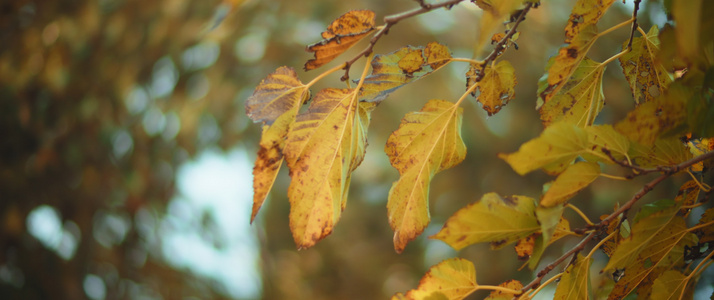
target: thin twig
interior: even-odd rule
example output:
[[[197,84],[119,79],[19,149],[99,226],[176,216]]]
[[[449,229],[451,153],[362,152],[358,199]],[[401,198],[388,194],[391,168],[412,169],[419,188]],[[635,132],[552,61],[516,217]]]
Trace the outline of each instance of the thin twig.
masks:
[[[422,1],[416,0],[420,5],[420,7],[402,13],[386,16],[384,20],[385,25],[372,37],[369,44],[366,48],[351,59],[346,62],[344,67],[345,73],[341,78],[342,82],[349,79],[349,74],[350,68],[357,60],[363,56],[367,56],[372,53],[374,47],[377,42],[382,36],[387,34],[390,28],[402,20],[418,15],[431,11],[435,9],[445,7],[449,8],[465,0],[450,0],[439,3],[431,4],[427,4]]]
[[[635,0],[634,3],[633,15],[632,16],[633,20],[632,27],[629,40],[627,47],[627,49],[631,49],[635,32],[639,26],[638,24],[637,15],[639,8],[639,7],[641,0]]]

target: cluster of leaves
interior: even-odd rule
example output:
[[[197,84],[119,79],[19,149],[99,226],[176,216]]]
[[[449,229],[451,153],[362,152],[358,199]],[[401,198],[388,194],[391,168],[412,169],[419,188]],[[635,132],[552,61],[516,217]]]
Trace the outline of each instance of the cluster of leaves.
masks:
[[[498,155],[521,175],[540,170],[555,176],[538,199],[523,195],[501,196],[492,192],[455,213],[434,237],[458,250],[476,243],[490,243],[494,250],[513,243],[519,258],[534,270],[548,245],[568,236],[581,238],[580,243],[540,271],[527,286],[513,280],[498,286],[478,285],[473,264],[461,258],[450,259],[431,268],[415,290],[395,295],[393,299],[460,299],[480,289],[494,290],[489,299],[534,297],[542,287],[560,278],[555,297],[559,299],[581,299],[603,294],[618,300],[632,294],[670,298],[691,297],[694,284],[711,261],[714,236],[714,209],[710,208],[690,228],[686,222],[692,208],[703,204],[712,188],[700,179],[714,157],[714,104],[712,100],[714,93],[714,25],[699,12],[711,11],[713,4],[703,1],[673,1],[668,7],[676,24],[661,31],[655,26],[646,33],[637,23],[638,0],[632,18],[599,33],[597,23],[615,1],[578,0],[565,27],[565,45],[548,61],[547,70],[539,83],[537,108],[545,128],[540,136],[523,144],[517,152]],[[290,203],[290,226],[298,248],[310,247],[331,233],[346,204],[351,174],[364,159],[371,112],[393,91],[426,76],[452,62],[468,62],[467,89],[456,102],[432,98],[417,112],[408,113],[388,139],[385,151],[400,176],[389,191],[387,209],[396,252],[400,252],[429,225],[429,183],[437,173],[461,163],[467,154],[461,135],[462,101],[472,94],[489,115],[496,113],[515,97],[515,70],[509,62],[498,58],[519,38],[517,29],[529,11],[541,5],[537,1],[509,0],[505,1],[473,0],[484,12],[474,56],[479,57],[490,35],[496,46],[481,60],[452,57],[448,48],[434,41],[422,47],[407,46],[391,53],[371,56],[372,47],[399,20],[462,2],[454,0],[433,4],[418,1],[419,8],[383,19],[385,24],[377,27],[374,13],[367,10],[350,11],[337,19],[322,34],[323,40],[306,48],[316,56],[305,64],[306,71],[325,65],[370,34],[374,34],[366,49],[354,58],[327,71],[305,85],[290,67],[281,67],[262,81],[245,104],[249,117],[264,126],[254,173],[254,219],[269,191],[284,160],[287,164],[292,179],[288,192]],[[602,171],[622,167],[633,172],[623,180],[652,173],[661,174],[630,199],[594,223],[568,200],[599,178],[619,179]],[[603,107],[602,78],[607,64],[620,63],[637,107],[616,124],[596,124],[597,117]],[[675,200],[661,200],[643,207],[631,220],[628,214],[631,207],[661,181],[678,174],[688,174],[693,179],[682,186]],[[622,51],[601,63],[587,57],[597,38],[631,24],[630,39],[623,41]],[[347,82],[347,88],[325,88],[312,96],[309,89],[315,82],[340,69],[346,69],[345,80],[351,67],[362,55],[370,55],[358,80]],[[612,275],[611,285],[594,290],[589,285],[592,256],[599,248],[610,258],[602,272]],[[563,217],[564,208],[574,209],[589,225],[585,228],[571,228],[569,220]],[[570,257],[565,270],[541,285],[546,275]],[[586,255],[581,254],[591,242],[596,243]],[[300,106],[310,102],[303,113]],[[505,20],[506,31],[499,30]]]

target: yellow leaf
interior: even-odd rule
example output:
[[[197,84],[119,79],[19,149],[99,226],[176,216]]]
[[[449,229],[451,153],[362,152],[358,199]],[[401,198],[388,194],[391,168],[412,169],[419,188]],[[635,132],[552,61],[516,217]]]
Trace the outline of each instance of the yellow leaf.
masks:
[[[490,242],[493,248],[499,248],[528,236],[541,229],[535,216],[535,203],[533,199],[525,196],[517,196],[501,197],[495,193],[488,193],[482,197],[479,202],[473,203],[459,210],[447,220],[440,232],[429,238],[440,239],[455,249],[459,250],[469,245],[482,242]]]
[[[578,0],[573,8],[568,22],[565,29],[565,36],[566,34],[565,42],[570,43],[579,36],[586,26],[596,24],[614,2],[614,0],[604,0],[600,1],[586,0]]]
[[[284,152],[292,180],[288,192],[288,196],[291,204],[290,217],[290,226],[298,248],[306,248],[312,246],[319,240],[330,234],[334,225],[338,221],[346,203],[347,191],[349,187],[351,173],[361,162],[364,157],[366,142],[366,133],[370,118],[370,112],[375,107],[373,103],[357,102],[357,91],[349,89],[324,89],[315,96],[307,112],[298,115],[295,123],[288,134]]]
[[[589,269],[592,262],[592,258],[587,258],[580,254],[578,254],[574,263],[568,266],[566,270],[561,277],[556,289],[556,291],[553,299],[565,300],[574,299],[591,299],[590,294],[591,296]]]
[[[288,67],[281,67],[260,82],[252,96],[248,98],[245,105],[247,114],[254,122],[264,122],[258,155],[253,172],[254,178],[254,195],[251,222],[253,221],[269,192],[281,166],[283,161],[282,151],[289,128],[294,121],[301,104],[309,98],[309,92],[307,86],[300,82],[295,71]]]
[[[511,100],[515,97],[515,88],[516,82],[515,72],[512,66],[509,62],[504,60],[495,65],[495,67],[488,66],[486,67],[484,76],[477,87],[478,94],[477,99],[482,105],[483,109],[487,111],[488,115],[490,116],[496,113]],[[467,76],[467,87],[473,85],[476,75],[476,71],[480,70],[480,66],[472,64]],[[477,92],[473,92],[475,96]]]
[[[646,145],[651,145],[659,137],[663,134],[678,127],[686,122],[686,101],[691,93],[684,86],[672,84],[665,94],[653,100],[640,105],[628,113],[626,117],[615,125],[616,130],[633,141]]]
[[[519,175],[524,175],[536,169],[543,168],[547,171],[557,173],[561,172],[567,168],[573,160],[586,150],[588,146],[588,135],[586,131],[571,124],[563,122],[558,122],[546,128],[539,137],[531,140],[523,144],[517,152],[509,154],[500,153],[499,158],[504,159]]]
[[[634,38],[632,45],[632,50],[619,58],[625,76],[630,86],[635,102],[638,104],[653,100],[663,93],[672,81],[670,76],[667,71],[657,59],[657,55],[659,51],[659,41],[658,37],[659,33],[657,26],[653,26],[646,36]],[[623,43],[623,49],[627,47],[628,40]]]
[[[538,97],[536,109],[540,109],[543,104],[559,93],[560,89],[562,89],[579,66],[596,39],[597,35],[597,29],[594,24],[584,25],[584,26],[578,34],[570,43],[560,49],[557,55],[550,58],[547,67],[547,73],[539,80]]]
[[[688,147],[693,156],[698,156],[714,150],[714,138],[701,138],[697,139],[692,139],[687,142]],[[710,160],[704,162],[700,162],[692,166],[692,171],[697,172],[702,172],[706,166],[707,169],[714,166],[714,162]]]
[[[462,109],[453,103],[442,100],[430,100],[420,111],[407,114],[402,120],[399,128],[389,136],[385,150],[390,159],[391,165],[400,171],[400,178],[392,186],[389,193],[388,206],[389,221],[391,228],[395,231],[394,240],[395,250],[401,253],[408,242],[412,240],[422,233],[429,221],[428,199],[429,183],[435,174],[458,164],[465,158],[466,150],[460,131],[462,120]]]
[[[541,119],[546,126],[561,120],[583,127],[592,125],[596,116],[598,115],[604,104],[604,96],[602,90],[602,77],[605,67],[601,64],[585,57],[578,66],[566,82],[559,86],[555,95],[551,94],[544,101],[543,105],[538,108],[541,115]]]
[[[452,258],[444,261],[430,268],[428,272],[421,278],[418,288],[410,291],[406,294],[406,299],[430,299],[436,295],[443,294],[448,299],[463,299],[477,289],[476,274],[473,263],[465,259],[459,258]],[[435,299],[442,299],[440,298],[432,298]]]
[[[643,208],[635,219],[630,238],[623,240],[617,247],[611,257],[610,261],[602,271],[621,269],[624,275],[616,284],[608,299],[622,299],[635,289],[659,266],[669,268],[682,265],[683,261],[684,246],[692,246],[697,244],[696,236],[689,233],[684,219],[676,214],[679,209],[679,205],[674,205],[672,200],[661,201]]]
[[[372,73],[365,78],[362,89],[359,96],[361,101],[380,102],[386,98],[389,94],[402,86],[417,80],[437,70],[448,63],[451,58],[451,54],[446,46],[433,42],[424,47],[413,47],[409,46],[405,47],[386,55],[376,55],[371,63],[372,69]]]
[[[710,224],[710,225],[700,228],[695,231],[697,235],[701,237],[700,243],[708,243],[714,241],[714,224]],[[702,215],[697,225],[701,225],[709,223],[714,221],[714,208],[708,208]]]
[[[530,270],[532,270],[536,268],[546,248],[551,245],[558,240],[566,236],[573,234],[570,229],[569,221],[565,218],[561,217],[550,240],[546,244],[544,241],[543,234],[536,239],[533,252],[527,263]]]
[[[700,191],[700,187],[695,180],[691,180],[684,183],[680,188],[675,198],[675,202],[682,202],[681,206],[689,206],[694,205],[697,201]],[[685,218],[689,215],[691,208],[682,208],[682,213]]]
[[[548,245],[555,232],[557,226],[559,225],[562,218],[562,214],[564,209],[564,205],[555,205],[551,207],[547,207],[540,205],[536,208],[536,216],[538,221],[541,226],[541,234],[543,237],[543,244]]]
[[[523,4],[523,0],[475,0],[476,5],[480,7],[484,12],[480,20],[479,27],[479,33],[476,45],[474,49],[474,54],[478,55],[490,39],[493,33],[503,22],[508,17]]]
[[[304,66],[305,70],[311,70],[319,67],[329,62],[347,50],[375,29],[375,15],[373,11],[367,10],[353,10],[344,14],[334,21],[328,26],[327,30],[322,33],[323,41],[308,46],[307,51],[315,53],[315,58],[308,61]]]
[[[685,292],[685,288],[689,281],[689,277],[685,277],[681,272],[674,270],[669,270],[664,273],[654,281],[652,288],[651,300],[675,300],[682,299]]]
[[[491,292],[488,297],[483,300],[510,300],[514,298],[514,294],[498,290]],[[517,280],[510,280],[505,282],[498,285],[499,287],[503,287],[508,288],[514,290],[520,290],[524,287],[521,282]]]
[[[578,192],[586,187],[600,176],[600,167],[598,163],[583,162],[579,162],[569,166],[563,173],[562,173],[557,177],[548,190],[543,196],[540,201],[540,205],[546,207],[552,207],[560,204],[564,204]]]
[[[629,152],[631,143],[630,140],[618,132],[609,124],[599,125],[589,126],[585,128],[588,134],[589,144],[597,147],[594,150],[602,151],[602,149],[607,149],[617,160],[623,160]],[[583,156],[590,161],[597,161],[601,160],[599,157],[588,154],[589,155],[584,154]]]
[[[635,164],[641,167],[652,168],[659,166],[672,166],[688,160],[692,158],[692,155],[684,144],[677,138],[670,138],[666,139],[659,139],[650,147],[644,146],[640,144],[633,144],[632,146],[631,156]]]
[[[519,260],[525,260],[531,257],[534,252],[537,238],[539,237],[539,233],[534,233],[517,241],[514,247]]]

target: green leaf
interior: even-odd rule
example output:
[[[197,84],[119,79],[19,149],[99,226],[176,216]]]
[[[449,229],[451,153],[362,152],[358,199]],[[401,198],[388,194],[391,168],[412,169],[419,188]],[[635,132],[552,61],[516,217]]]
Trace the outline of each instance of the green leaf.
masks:
[[[579,62],[579,64],[567,81],[557,88],[556,92],[543,99],[544,103],[538,108],[541,115],[541,119],[546,126],[558,121],[563,121],[575,124],[580,127],[584,127],[592,125],[596,117],[601,110],[604,104],[604,95],[602,91],[602,80],[605,66],[586,57]],[[539,84],[542,88],[545,83],[541,80]]]
[[[487,111],[488,115],[490,116],[496,113],[511,100],[515,97],[515,89],[516,82],[515,71],[510,62],[503,60],[498,63],[493,67],[487,65],[483,78],[478,84],[477,90],[478,92],[477,100],[482,104],[482,108]],[[467,86],[471,86],[476,77],[476,70],[480,70],[480,66],[472,64],[467,76]],[[477,94],[476,90],[473,95]]]
[[[525,237],[539,230],[540,226],[535,216],[535,203],[533,199],[525,196],[517,196],[501,197],[495,193],[488,193],[482,197],[480,201],[471,204],[459,210],[447,220],[440,232],[430,238],[442,240],[458,251],[469,245],[482,242],[491,242],[493,248],[499,248]]]
[[[462,299],[472,293],[477,289],[478,285],[476,281],[476,272],[473,263],[465,259],[459,258],[452,258],[444,261],[430,268],[428,272],[421,278],[418,288],[407,292],[406,299]]]
[[[584,130],[568,123],[560,122],[547,127],[539,137],[531,140],[522,145],[517,152],[509,154],[500,153],[499,158],[504,159],[519,175],[524,175],[536,169],[543,168],[547,171],[555,173],[559,173],[566,169],[572,161],[587,149],[588,145],[588,135]]]
[[[546,207],[552,207],[566,203],[571,198],[581,190],[585,188],[600,176],[600,167],[598,163],[583,162],[579,162],[569,166],[565,171],[561,173],[551,185],[547,192],[543,196],[540,201],[540,205]]]
[[[283,161],[283,150],[288,130],[295,120],[300,105],[310,97],[309,88],[299,80],[295,71],[288,67],[280,67],[273,73],[267,76],[256,88],[252,96],[247,99],[245,106],[247,115],[255,122],[263,122],[263,130],[260,142],[260,147],[253,172],[254,178],[253,185],[254,191],[251,221],[253,221],[271,189]]]
[[[298,248],[311,247],[319,240],[329,235],[340,217],[345,205],[352,171],[360,164],[364,157],[370,113],[374,107],[374,103],[358,102],[356,91],[351,89],[335,89],[331,88],[322,90],[316,95],[307,111],[298,115],[295,123],[288,134],[284,152],[292,180],[288,192],[290,203],[290,226]]]
[[[626,78],[630,86],[635,102],[638,104],[651,101],[663,94],[672,81],[670,76],[667,71],[657,59],[660,43],[658,38],[659,32],[657,25],[651,27],[646,36],[638,37],[633,39],[631,51],[620,57],[619,60]],[[623,49],[627,47],[628,40],[623,43]]]
[[[431,42],[425,47],[415,47],[409,46],[405,47],[386,55],[376,55],[371,62],[372,69],[372,73],[365,78],[362,89],[359,96],[361,101],[377,102],[378,103],[382,101],[391,93],[404,85],[415,81],[439,69],[448,63],[451,59],[451,55],[447,47],[435,42]]]
[[[391,187],[387,204],[390,226],[395,231],[394,240],[395,250],[401,253],[408,242],[412,240],[423,232],[430,220],[428,206],[429,183],[435,174],[458,164],[465,158],[466,150],[464,143],[461,137],[462,109],[453,103],[442,100],[430,100],[420,111],[407,114],[402,120],[399,128],[389,136],[385,150],[390,159],[391,164],[400,172],[400,178]]]
[[[566,270],[563,274],[557,286],[555,294],[553,299],[565,300],[574,299],[591,299],[591,292],[589,271],[590,265],[592,262],[592,258],[587,258],[580,254],[578,254],[574,263],[568,266]]]

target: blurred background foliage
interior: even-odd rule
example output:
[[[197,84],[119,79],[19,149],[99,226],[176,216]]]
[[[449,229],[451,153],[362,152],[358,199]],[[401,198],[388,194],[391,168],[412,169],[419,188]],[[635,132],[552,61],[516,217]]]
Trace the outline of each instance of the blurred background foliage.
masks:
[[[251,227],[246,226],[250,215],[250,169],[227,187],[235,190],[237,205],[206,207],[186,205],[187,187],[199,181],[221,181],[220,171],[180,180],[180,170],[199,163],[205,153],[218,157],[255,157],[261,128],[245,117],[243,104],[260,80],[283,64],[298,69],[312,56],[303,50],[306,44],[318,41],[320,32],[334,19],[350,9],[373,9],[378,18],[416,7],[416,1],[402,0],[307,1],[73,0],[42,1],[19,0],[0,3],[0,251],[0,293],[3,299],[219,299],[223,298],[268,299],[379,299],[413,288],[428,267],[445,258],[458,255],[475,262],[480,283],[496,284],[511,278],[529,280],[531,271],[521,270],[512,248],[492,252],[487,245],[471,246],[457,253],[442,242],[428,240],[452,213],[489,192],[537,197],[548,177],[539,172],[520,177],[495,156],[499,152],[510,152],[542,130],[535,107],[536,85],[548,59],[563,41],[563,29],[574,1],[547,1],[529,14],[518,43],[520,50],[510,49],[504,57],[515,65],[518,82],[516,99],[496,116],[488,117],[474,100],[465,107],[463,134],[469,151],[464,163],[436,177],[431,186],[432,223],[425,233],[401,255],[394,254],[385,206],[387,193],[397,175],[382,150],[389,134],[396,129],[402,116],[433,98],[456,100],[464,90],[467,64],[454,63],[414,85],[398,90],[374,112],[367,157],[355,174],[346,211],[332,235],[311,249],[296,252],[288,227],[287,172],[281,172],[271,197]],[[435,40],[449,46],[455,56],[470,57],[481,11],[467,1],[448,10],[440,10],[399,23],[375,48],[376,53],[388,53],[406,45],[422,45]],[[203,254],[183,251],[191,243],[172,243],[167,238],[177,231],[193,231],[206,246],[225,253],[232,243],[253,249],[254,255],[235,250],[229,260],[216,262],[220,267],[252,278],[239,284],[177,262],[176,253],[181,250],[183,260],[199,259]],[[633,195],[642,183],[601,180],[590,187],[599,193],[585,192],[572,201],[594,218]],[[618,120],[635,105],[619,66],[613,64],[606,69],[604,84],[607,104],[598,121],[607,124]],[[589,55],[599,62],[617,53],[630,32],[623,28],[598,41]],[[645,1],[639,16],[643,29],[667,20],[658,1]],[[601,29],[628,19],[632,8],[618,1],[601,22]],[[657,188],[648,198],[673,197],[680,181],[674,180]],[[344,86],[335,74],[312,89]],[[578,241],[567,240],[550,249],[555,256]],[[304,83],[320,73],[298,71]],[[360,45],[343,56],[347,58],[361,49]],[[218,160],[214,164],[226,167],[228,160]]]

